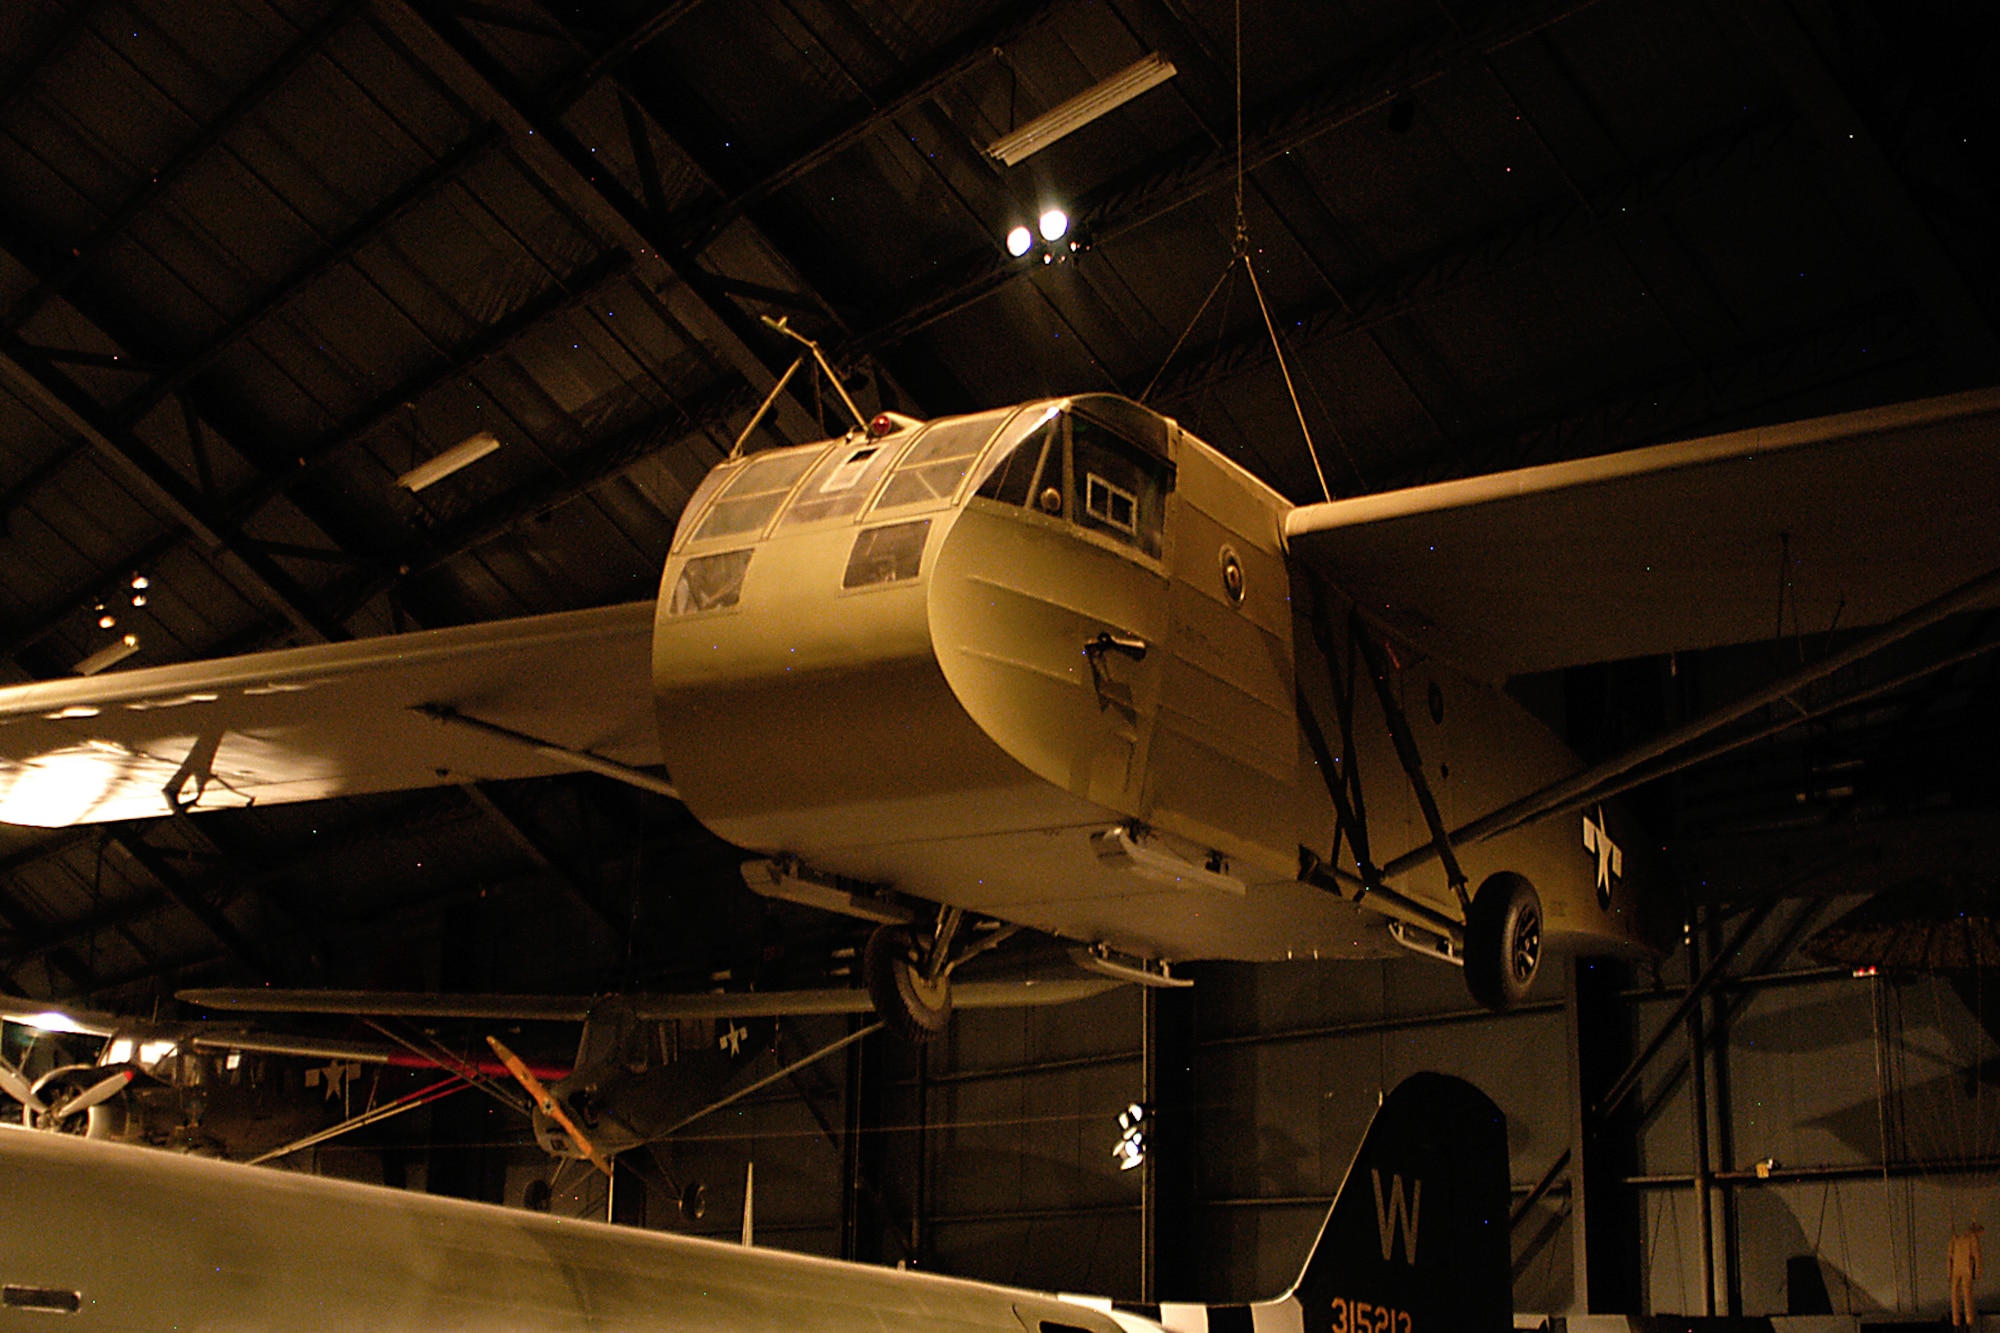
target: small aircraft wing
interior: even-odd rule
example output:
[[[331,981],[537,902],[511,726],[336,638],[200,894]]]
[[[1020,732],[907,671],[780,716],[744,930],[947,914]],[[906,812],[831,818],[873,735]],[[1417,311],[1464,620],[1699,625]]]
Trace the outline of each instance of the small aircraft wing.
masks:
[[[378,1063],[402,1063],[407,1052],[389,1043],[333,1037],[264,1032],[248,1028],[172,1022],[154,1023],[117,1014],[54,1003],[0,997],[0,1020],[48,1032],[77,1034],[106,1039],[124,1037],[140,1042],[189,1047],[197,1050]]]
[[[52,826],[165,815],[174,810],[223,808],[589,769],[629,771],[628,779],[661,762],[649,683],[653,603],[641,603],[0,688],[0,822]]]
[[[0,1020],[15,1023],[45,1032],[78,1034],[99,1037],[110,1037],[122,1027],[129,1026],[130,1020],[111,1013],[71,1007],[60,1003],[11,997],[0,997]]]
[[[502,1021],[584,1021],[599,997],[516,994],[450,994],[340,990],[294,990],[261,988],[192,989],[178,992],[176,999],[218,1010],[384,1016]],[[873,1006],[866,989],[824,988],[788,991],[626,995],[610,997],[639,1020],[721,1019],[869,1013]],[[1033,1007],[1068,1003],[1093,996],[1126,983],[1106,977],[1063,977],[1059,978],[954,982],[951,990],[954,1009]]]
[[[1414,645],[1487,679],[1564,666],[1881,623],[2000,567],[2000,391],[1986,390],[1294,509],[1284,523],[1292,556]]]

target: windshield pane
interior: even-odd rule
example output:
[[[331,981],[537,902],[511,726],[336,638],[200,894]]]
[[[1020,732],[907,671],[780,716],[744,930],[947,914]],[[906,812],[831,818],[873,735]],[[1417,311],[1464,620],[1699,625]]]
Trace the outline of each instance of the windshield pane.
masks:
[[[859,513],[874,491],[881,476],[904,442],[864,440],[858,443],[843,442],[827,452],[803,483],[793,504],[782,521],[785,527],[849,518]]]
[[[875,511],[941,504],[951,500],[972,462],[1007,412],[995,412],[964,419],[942,422],[928,428],[911,448],[875,504]]]
[[[1060,510],[1061,418],[1049,414],[1018,443],[995,459],[977,491],[978,495],[1012,505],[1025,506],[1034,494],[1037,476],[1045,471],[1058,492],[1056,509]]]
[[[701,521],[691,540],[697,541],[762,531],[799,478],[818,456],[813,450],[804,449],[755,458],[726,485]]]

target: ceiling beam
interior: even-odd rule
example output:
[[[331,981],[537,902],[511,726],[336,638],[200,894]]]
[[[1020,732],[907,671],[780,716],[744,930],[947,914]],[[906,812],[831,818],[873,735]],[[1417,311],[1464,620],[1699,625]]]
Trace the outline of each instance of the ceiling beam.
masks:
[[[180,391],[267,319],[340,264],[347,261],[402,215],[469,170],[500,138],[495,128],[486,124],[326,242],[326,246],[266,290],[250,307],[232,319],[197,351],[136,390],[112,409],[115,422],[133,427],[164,399]],[[88,442],[78,438],[43,461],[29,474],[0,495],[0,525],[75,460],[90,451]]]
[[[1447,16],[1425,17],[1398,40],[1246,113],[1242,163],[1246,174],[1338,128],[1592,6],[1596,0],[1519,0],[1490,6],[1483,15],[1455,23]],[[1206,135],[1088,193],[1072,212],[1072,234],[1100,246],[1232,183],[1237,162],[1234,143],[1218,144]],[[932,277],[900,294],[891,306],[899,311],[839,349],[848,359],[889,348],[1044,267],[1031,256],[1016,260],[989,244],[940,267]]]
[[[709,274],[684,251],[677,236],[600,163],[560,119],[563,102],[554,110],[517,83],[510,71],[442,5],[432,0],[381,0],[372,14],[381,31],[480,113],[502,125],[521,164],[542,177],[552,192],[582,210],[594,226],[636,255],[643,266],[672,281],[648,284],[661,288],[677,317],[712,343],[725,360],[761,394],[769,392],[792,358],[714,284]],[[799,397],[780,397],[778,427],[792,440],[812,439],[818,434]]]
[[[1716,184],[1744,177],[1770,162],[1791,137],[1791,123],[1754,121],[1703,142],[1581,201],[1561,201],[1492,229],[1458,240],[1374,275],[1348,289],[1343,299],[1324,301],[1306,309],[1274,312],[1286,332],[1286,346],[1292,351],[1372,330],[1445,296],[1537,262],[1559,246],[1570,245],[1664,215]],[[1275,360],[1270,341],[1261,328],[1210,353],[1186,354],[1167,366],[1149,401],[1172,402],[1191,398],[1215,384],[1260,369]]]
[[[2000,374],[2000,344],[1993,327],[1883,149],[1790,9],[1778,0],[1746,0],[1708,7],[1721,27],[1743,34],[1747,45],[1762,52],[1774,76],[1820,143],[1820,160],[1843,200],[1876,230],[1884,259],[1900,269],[1944,336],[1941,350],[1966,384],[1987,384]]]
[[[0,317],[0,326],[16,331],[49,301],[60,295],[118,239],[137,215],[175,188],[193,167],[269,97],[368,4],[370,0],[342,0],[303,33],[249,85],[177,149],[171,158],[145,175],[145,179],[88,236],[70,246],[57,266],[41,275],[34,287],[14,300]]]
[[[1044,25],[1071,0],[1036,0],[1032,3],[1007,6],[900,73],[890,85],[872,92],[864,105],[849,110],[816,127],[783,161],[766,168],[759,180],[727,196],[687,223],[688,249],[699,255],[736,219],[873,134],[898,116],[904,115],[999,54],[1001,50]]]

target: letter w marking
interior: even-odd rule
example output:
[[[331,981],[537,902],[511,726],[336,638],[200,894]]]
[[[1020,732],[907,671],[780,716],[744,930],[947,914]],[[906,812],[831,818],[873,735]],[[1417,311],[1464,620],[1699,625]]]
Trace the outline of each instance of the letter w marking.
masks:
[[[1389,1195],[1386,1204],[1379,1170],[1371,1168],[1375,1210],[1383,1260],[1387,1263],[1391,1259],[1398,1230],[1402,1233],[1404,1261],[1414,1267],[1417,1243],[1421,1194],[1421,1180],[1414,1179],[1406,1202],[1403,1182],[1400,1175],[1392,1175]]]

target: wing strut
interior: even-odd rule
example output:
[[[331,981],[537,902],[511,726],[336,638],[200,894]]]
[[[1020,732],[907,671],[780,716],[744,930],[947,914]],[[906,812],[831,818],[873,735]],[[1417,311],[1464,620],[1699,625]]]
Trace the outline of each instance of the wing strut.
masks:
[[[530,749],[543,756],[581,771],[591,772],[677,800],[681,799],[678,790],[672,783],[645,771],[587,751],[563,746],[461,713],[446,705],[426,704],[417,706],[412,710],[443,724],[474,730],[493,738]]]
[[[1343,754],[1336,759],[1303,687],[1295,689],[1296,708],[1337,816],[1334,847],[1325,861],[1313,849],[1301,847],[1300,879],[1359,905],[1365,901],[1378,913],[1437,936],[1452,947],[1463,948],[1464,926],[1386,885],[1385,870],[1372,862],[1354,746],[1353,706],[1357,672],[1352,649],[1366,627],[1350,620],[1348,669],[1343,673],[1338,665],[1338,649],[1328,629],[1324,612],[1324,586],[1309,574],[1314,600],[1309,622],[1316,646],[1326,664],[1342,735]],[[1407,721],[1395,704],[1373,651],[1364,665],[1377,676],[1377,687],[1389,716],[1402,722],[1404,738],[1408,735]],[[1339,841],[1344,831],[1354,854],[1358,876],[1339,869]],[[1419,759],[1411,776],[1421,795],[1427,797]],[[1462,873],[1455,884],[1465,905]],[[1345,891],[1350,884],[1355,891],[1350,899]],[[1433,826],[1442,837],[1441,820]],[[1416,755],[1413,738],[1408,751]]]
[[[1451,836],[1447,833],[1437,803],[1424,774],[1421,756],[1405,715],[1392,689],[1382,647],[1357,611],[1350,610],[1349,639],[1359,643],[1400,760],[1432,836],[1431,847],[1444,866],[1449,884],[1463,912],[1470,912],[1470,898],[1466,889],[1467,879],[1453,849]]]

